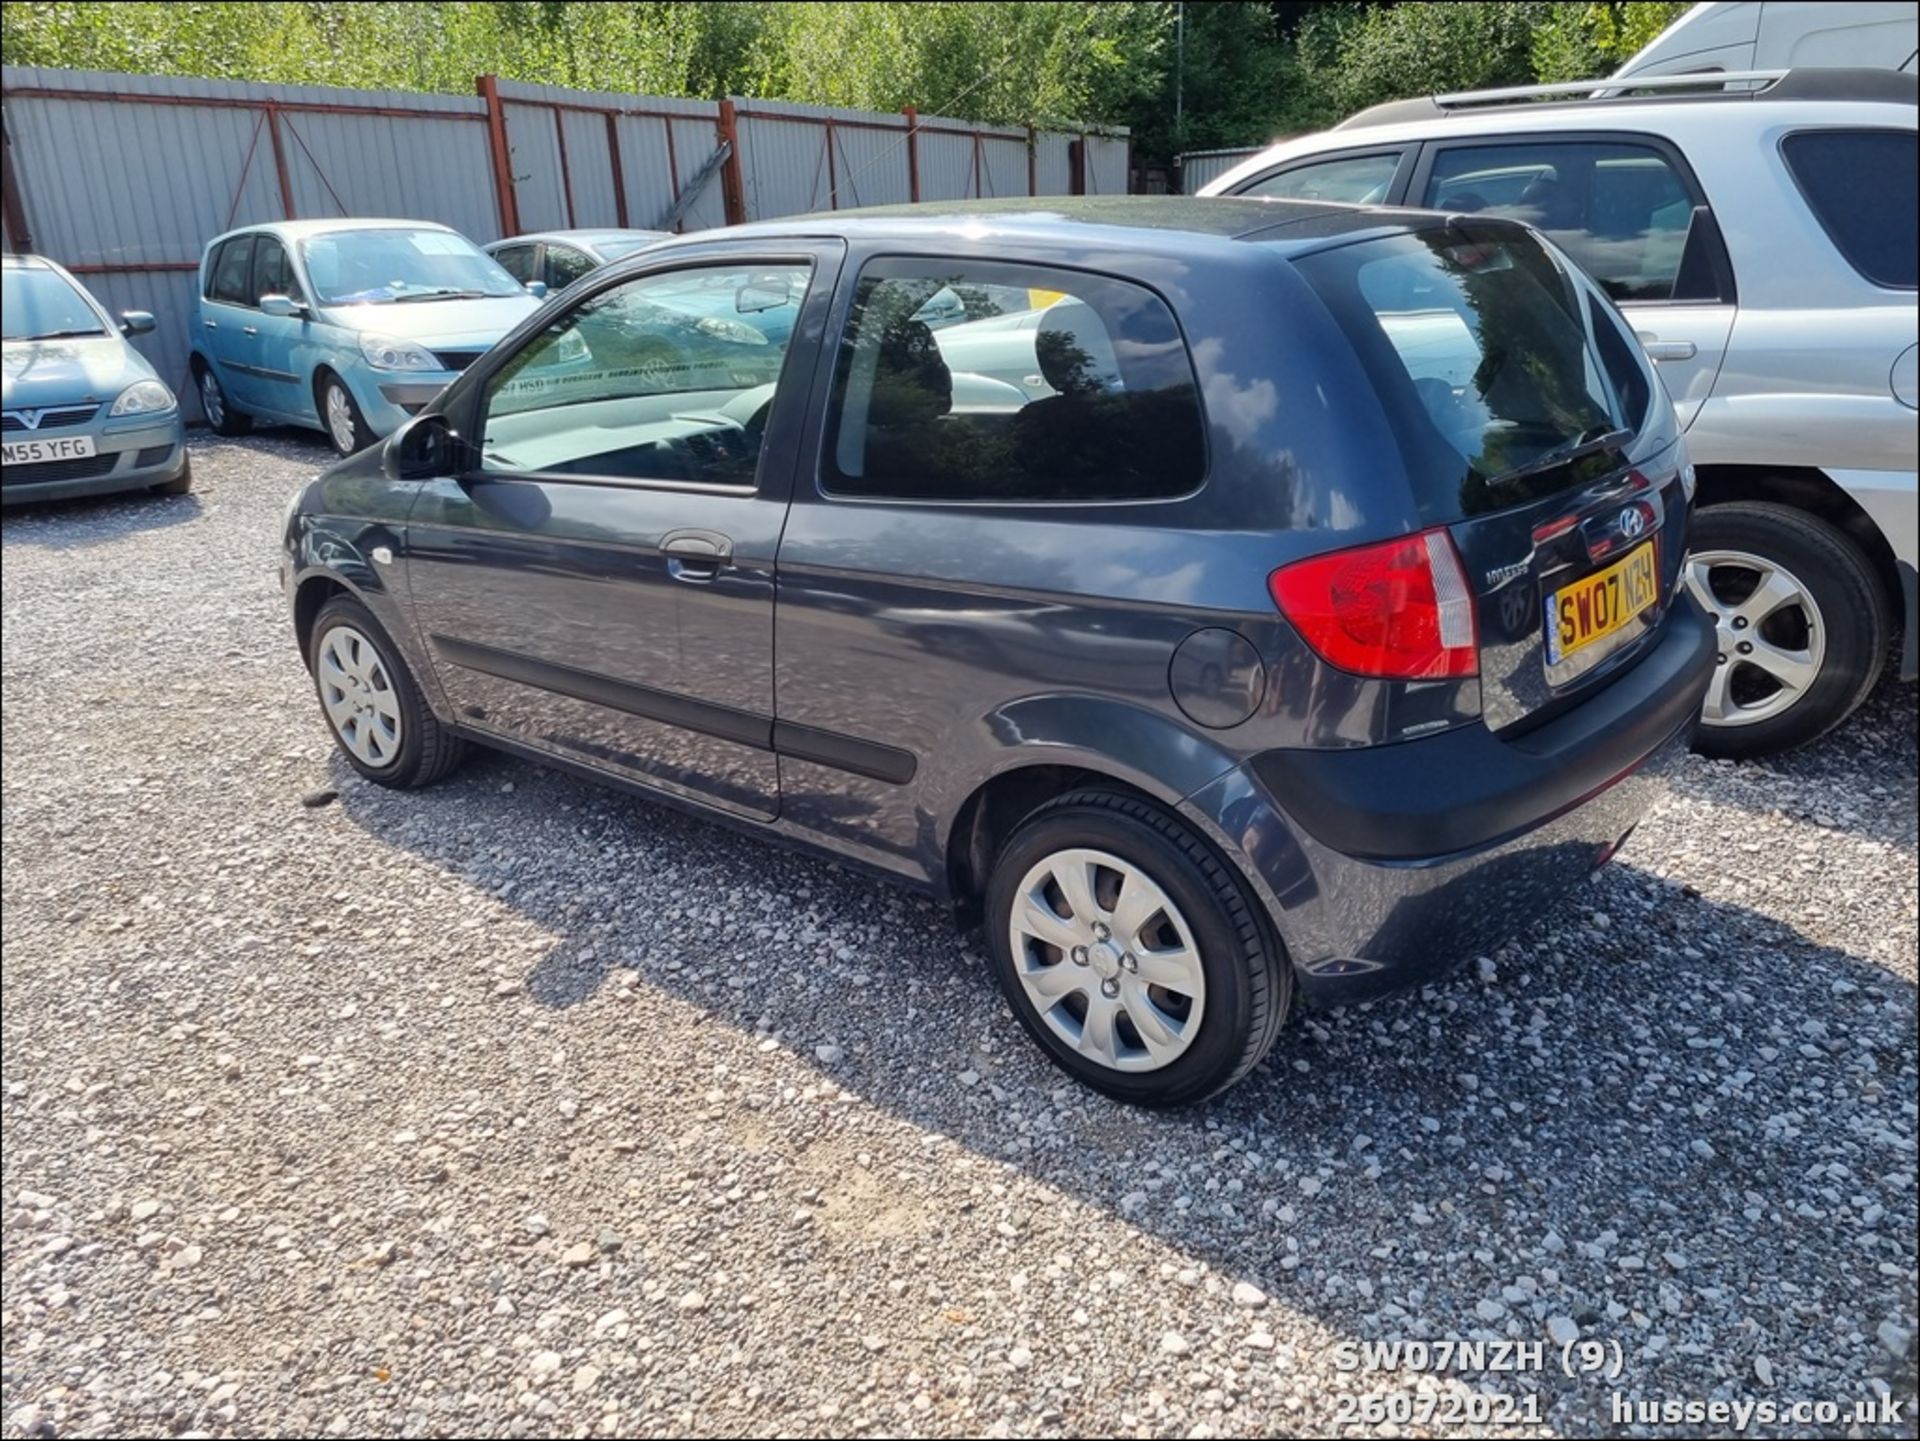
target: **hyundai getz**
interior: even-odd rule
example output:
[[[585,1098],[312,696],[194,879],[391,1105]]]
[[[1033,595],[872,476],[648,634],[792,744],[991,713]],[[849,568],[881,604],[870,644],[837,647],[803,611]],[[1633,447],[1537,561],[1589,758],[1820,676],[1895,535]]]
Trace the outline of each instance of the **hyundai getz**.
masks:
[[[1079,1080],[1134,1103],[1186,1103],[1229,1086],[1262,1059],[1295,1000],[1338,1004],[1428,980],[1543,914],[1614,853],[1653,799],[1661,766],[1685,745],[1715,661],[1714,634],[1682,583],[1691,479],[1669,401],[1612,304],[1538,234],[1511,222],[1316,204],[1118,198],[979,203],[789,219],[673,241],[593,273],[515,330],[390,440],[311,482],[287,515],[282,575],[301,652],[347,765],[399,789],[441,779],[473,740],[824,850],[931,892],[983,929],[1001,989],[1038,1045]],[[722,291],[767,343],[744,345],[673,310],[689,290]]]

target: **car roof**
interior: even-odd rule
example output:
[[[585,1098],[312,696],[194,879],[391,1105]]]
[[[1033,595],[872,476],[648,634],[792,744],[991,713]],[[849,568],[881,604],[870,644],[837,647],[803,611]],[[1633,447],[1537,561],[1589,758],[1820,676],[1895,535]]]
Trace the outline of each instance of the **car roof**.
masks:
[[[287,240],[297,240],[323,234],[347,231],[389,228],[402,229],[426,229],[457,233],[451,227],[432,221],[390,217],[374,217],[354,218],[342,218],[264,222],[238,227],[214,237],[208,242],[209,246],[234,236],[253,233],[272,234]]]
[[[56,269],[52,262],[38,255],[7,252],[0,259],[8,268],[37,269]]]
[[[491,251],[505,245],[556,241],[590,245],[610,241],[663,239],[672,232],[646,229],[607,227],[546,230],[519,234],[489,243],[484,248]]]
[[[1592,117],[1630,107],[1637,112],[1691,110],[1703,105],[1742,104],[1759,107],[1816,101],[1842,101],[1914,105],[1920,102],[1920,77],[1891,70],[1833,67],[1778,71],[1724,72],[1622,78],[1610,86],[1608,78],[1566,86],[1523,87],[1420,97],[1384,103],[1358,112],[1332,128],[1341,132],[1402,123],[1482,120],[1490,114],[1534,116],[1549,112],[1573,112]],[[1744,87],[1698,90],[1686,87],[1714,84]],[[1581,86],[1591,86],[1592,93],[1576,93]]]
[[[1168,196],[1107,196],[1103,197],[1046,197],[933,202],[814,213],[737,226],[684,238],[766,239],[819,237],[936,245],[945,239],[973,244],[988,238],[1171,253],[1254,238],[1296,252],[1372,235],[1401,233],[1445,220],[1434,212],[1306,201]]]

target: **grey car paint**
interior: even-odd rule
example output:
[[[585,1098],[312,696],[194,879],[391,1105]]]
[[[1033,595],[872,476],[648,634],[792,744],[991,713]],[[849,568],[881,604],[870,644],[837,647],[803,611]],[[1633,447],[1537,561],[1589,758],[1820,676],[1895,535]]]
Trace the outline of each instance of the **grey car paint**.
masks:
[[[815,267],[750,494],[661,485],[460,476],[406,483],[389,479],[377,448],[317,479],[290,512],[284,573],[298,621],[335,585],[362,595],[403,649],[439,717],[488,742],[731,819],[917,884],[966,911],[980,798],[998,777],[1035,768],[1081,770],[1129,785],[1190,819],[1240,868],[1265,902],[1309,994],[1337,1001],[1418,978],[1563,892],[1630,828],[1649,800],[1648,782],[1685,741],[1711,659],[1711,636],[1689,600],[1673,600],[1605,666],[1550,689],[1522,641],[1482,679],[1409,684],[1362,680],[1320,662],[1274,609],[1265,577],[1291,560],[1421,527],[1373,387],[1328,312],[1288,262],[1292,254],[1436,223],[1437,218],[1319,206],[1177,201],[1011,203],[802,218],[667,244],[600,271],[520,327],[431,407],[460,431],[502,357],[598,288],[698,258],[806,259]],[[1161,294],[1185,328],[1208,419],[1209,477],[1192,495],[1156,503],[1005,506],[861,501],[825,495],[814,477],[831,378],[826,339],[843,331],[854,275],[870,256],[912,254],[1038,263],[1122,275]],[[1343,853],[1290,816],[1265,757],[1387,754],[1389,763],[1514,770],[1510,821],[1455,849],[1416,857]],[[1672,413],[1662,398],[1631,447],[1631,465],[1576,492],[1456,528],[1470,570],[1523,558],[1529,585],[1557,563],[1535,534],[1652,495],[1665,538],[1663,594],[1672,597],[1687,515]],[[662,547],[667,534],[691,529],[731,538],[731,565],[687,584]],[[1595,751],[1596,695],[1632,754]],[[1206,668],[1207,637],[1223,630],[1239,663]],[[1555,774],[1598,781],[1594,796],[1557,794],[1546,781]],[[1482,596],[1482,633],[1502,635],[1498,589]]]

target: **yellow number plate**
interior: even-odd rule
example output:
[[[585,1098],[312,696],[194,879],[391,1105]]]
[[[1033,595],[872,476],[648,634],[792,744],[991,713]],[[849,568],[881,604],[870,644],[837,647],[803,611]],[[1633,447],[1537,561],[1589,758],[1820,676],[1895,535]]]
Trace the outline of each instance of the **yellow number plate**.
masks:
[[[1549,595],[1546,604],[1546,630],[1550,665],[1556,665],[1577,652],[1617,632],[1657,601],[1659,588],[1655,546],[1649,541],[1613,564]]]

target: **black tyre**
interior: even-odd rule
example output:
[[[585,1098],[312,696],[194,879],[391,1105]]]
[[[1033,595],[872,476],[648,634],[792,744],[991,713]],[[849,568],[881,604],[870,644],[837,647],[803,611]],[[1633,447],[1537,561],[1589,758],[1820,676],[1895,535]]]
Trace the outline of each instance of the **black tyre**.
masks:
[[[1694,746],[1709,756],[1743,759],[1784,751],[1822,736],[1850,715],[1869,694],[1885,662],[1891,625],[1886,594],[1867,557],[1842,531],[1803,510],[1767,502],[1735,502],[1707,507],[1696,514],[1686,583],[1715,621],[1719,635],[1719,659]]]
[[[234,407],[212,366],[202,361],[196,363],[194,369],[201,407],[210,428],[215,434],[224,437],[234,437],[246,434],[252,429],[252,418]]]
[[[1081,1082],[1124,1101],[1147,1106],[1174,1106],[1202,1100],[1243,1078],[1269,1050],[1289,1007],[1293,976],[1279,944],[1241,879],[1203,840],[1158,807],[1132,796],[1091,789],[1061,797],[1038,810],[1015,831],[996,858],[986,896],[986,930],[997,979],[1015,1014],[1054,1061]]]
[[[464,741],[438,721],[424,701],[417,684],[392,641],[365,606],[348,596],[335,596],[320,608],[310,639],[308,661],[323,714],[344,757],[362,776],[384,786],[408,790],[429,785],[449,774],[463,756]]]
[[[354,455],[379,439],[367,424],[361,411],[344,381],[330,371],[321,371],[316,379],[315,396],[323,429],[336,452],[343,457]]]
[[[193,488],[193,478],[190,456],[184,460],[181,473],[176,479],[151,487],[152,494],[165,496],[177,496],[189,494]]]

